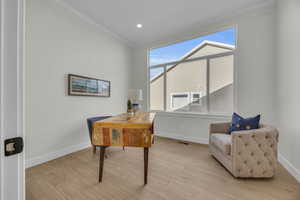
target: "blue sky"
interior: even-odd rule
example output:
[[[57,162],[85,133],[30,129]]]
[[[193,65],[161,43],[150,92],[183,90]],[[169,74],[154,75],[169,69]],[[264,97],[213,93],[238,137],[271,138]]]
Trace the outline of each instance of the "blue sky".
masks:
[[[227,30],[220,32],[201,37],[186,41],[167,46],[161,48],[153,49],[150,52],[149,59],[150,63],[150,67],[151,66],[168,62],[175,61],[201,43],[205,40],[207,40],[224,43],[226,44],[235,45],[235,29],[227,29]]]

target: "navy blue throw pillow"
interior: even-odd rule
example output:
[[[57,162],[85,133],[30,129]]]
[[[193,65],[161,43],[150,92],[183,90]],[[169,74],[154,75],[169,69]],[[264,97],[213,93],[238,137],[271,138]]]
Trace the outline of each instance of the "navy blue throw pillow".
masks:
[[[256,117],[244,118],[242,117],[236,113],[233,113],[232,118],[231,127],[230,125],[228,132],[226,133],[230,134],[234,131],[247,130],[258,129],[259,127],[260,115],[254,116]]]

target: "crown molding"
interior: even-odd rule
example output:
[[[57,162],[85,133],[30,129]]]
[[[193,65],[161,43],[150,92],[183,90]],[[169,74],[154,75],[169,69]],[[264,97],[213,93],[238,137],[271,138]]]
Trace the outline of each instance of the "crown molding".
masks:
[[[97,22],[90,17],[85,14],[84,14],[69,4],[62,0],[55,0],[58,4],[71,12],[75,15],[80,18],[87,23],[96,27],[102,32],[104,32],[110,35],[115,39],[132,48],[136,46],[136,44],[128,40],[123,37],[112,31],[104,25]]]
[[[120,41],[128,46],[132,48],[139,48],[152,46],[156,46],[157,44],[161,44],[166,43],[162,41],[168,41],[170,37],[165,36],[158,39],[141,44],[136,43],[125,38],[111,30],[104,25],[97,22],[93,19],[87,15],[72,6],[68,3],[63,0],[55,0],[56,2],[76,15],[86,22],[97,27],[100,31],[105,32],[109,34],[114,38]],[[276,0],[265,0],[260,3],[257,3],[238,10],[238,11],[234,10],[231,12],[229,11],[221,13],[216,17],[212,17],[204,21],[200,21],[192,26],[205,26],[209,24],[216,24],[226,20],[231,22],[233,19],[238,17],[256,13],[263,9],[275,7]],[[189,39],[195,37],[195,31],[191,31],[190,37],[186,37]],[[185,30],[177,32],[182,34],[182,32],[185,33],[187,32]],[[176,36],[176,33],[171,36]],[[190,28],[186,29],[190,31]]]

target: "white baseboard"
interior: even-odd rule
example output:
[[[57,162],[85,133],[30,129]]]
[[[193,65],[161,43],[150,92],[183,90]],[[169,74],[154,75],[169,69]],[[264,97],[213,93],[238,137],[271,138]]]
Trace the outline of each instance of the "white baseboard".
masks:
[[[50,152],[50,153],[39,156],[26,160],[26,168],[29,168],[39,164],[41,164],[54,159],[61,157],[74,152],[87,148],[91,146],[90,142],[86,143],[84,143],[70,146],[56,151]]]
[[[283,155],[279,153],[278,155],[278,159],[279,161],[286,170],[300,183],[300,171],[289,162]]]
[[[209,142],[209,140],[205,138],[188,137],[183,135],[176,134],[164,132],[162,133],[157,132],[159,133],[155,133],[156,136],[168,138],[174,139],[181,140],[189,142],[191,142],[203,144],[208,144]]]

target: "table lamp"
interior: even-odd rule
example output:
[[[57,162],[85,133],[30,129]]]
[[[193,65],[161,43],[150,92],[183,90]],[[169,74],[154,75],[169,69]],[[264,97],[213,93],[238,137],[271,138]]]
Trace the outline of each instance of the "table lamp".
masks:
[[[129,99],[132,103],[132,105],[134,112],[136,112],[140,110],[141,110],[141,103],[143,100],[143,93],[142,89],[129,89],[128,97]]]

